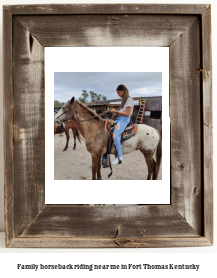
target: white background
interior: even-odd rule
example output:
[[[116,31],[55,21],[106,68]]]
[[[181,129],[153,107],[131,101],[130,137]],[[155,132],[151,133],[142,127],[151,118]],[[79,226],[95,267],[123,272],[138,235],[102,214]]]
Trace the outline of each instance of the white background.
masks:
[[[127,271],[126,275],[148,277],[157,277],[161,276],[170,277],[184,277],[208,277],[212,278],[217,276],[216,264],[217,250],[216,242],[213,247],[185,248],[141,249],[51,249],[6,249],[4,241],[4,178],[3,155],[3,119],[0,123],[0,145],[1,161],[0,174],[1,178],[0,185],[0,229],[3,233],[0,233],[0,274],[4,277],[12,275],[16,275],[16,277],[32,277],[40,274],[40,277],[47,277],[47,272],[41,273],[37,272],[35,273],[27,271],[23,272],[16,271],[16,264],[19,263],[27,264],[40,262],[45,264],[51,261],[55,264],[58,259],[58,263],[67,263],[76,261],[80,263],[87,263],[90,258],[93,263],[98,264],[103,260],[107,263],[127,263],[132,260],[139,263],[145,261],[154,264],[160,264],[165,262],[170,263],[175,261],[180,264],[188,262],[189,264],[194,263],[202,264],[199,272],[190,272],[182,271],[178,273],[173,271],[169,273],[162,271],[153,271],[149,273],[145,272],[133,272]],[[154,1],[153,0],[143,1],[137,0],[136,3],[183,4],[212,4],[212,30],[213,36],[212,40],[213,58],[213,108],[217,103],[216,91],[217,87],[216,72],[217,60],[216,56],[217,42],[216,36],[217,32],[217,5],[215,0],[177,1],[164,1],[160,0]],[[1,5],[22,4],[41,4],[50,3],[51,1],[33,1],[21,0],[23,1],[0,0]],[[214,196],[216,202],[216,170],[216,144],[214,144]],[[104,3],[106,2],[90,0],[83,1],[70,1],[64,0],[64,3]],[[213,109],[214,137],[214,143],[216,140],[216,109]],[[0,90],[0,111],[3,111],[3,90],[1,85]],[[114,272],[104,272],[107,276],[120,277],[120,272],[116,271]],[[216,233],[217,213],[215,204],[215,213],[214,232],[216,237]],[[62,275],[67,276],[62,272],[49,272],[54,277]],[[2,72],[3,70],[1,62],[0,67],[0,85],[2,82]],[[86,276],[91,275],[97,277],[96,272],[89,273],[85,272]],[[131,3],[133,1],[123,1],[119,0],[118,3]],[[0,43],[1,58],[2,60],[2,43]],[[118,2],[107,0],[106,3],[114,3]],[[60,1],[51,0],[54,3],[60,3]],[[73,277],[71,271],[67,277]],[[2,22],[2,14],[0,14],[0,22]],[[0,28],[1,36],[2,38],[2,28]],[[84,271],[80,275],[84,276]],[[99,272],[101,277],[103,272]],[[53,255],[47,253],[54,253]]]
[[[103,180],[99,181],[81,180],[54,180],[54,151],[53,128],[51,124],[53,121],[54,79],[54,72],[119,72],[116,68],[116,62],[118,59],[122,61],[122,65],[120,69],[123,72],[162,72],[162,114],[164,133],[170,138],[169,98],[169,47],[160,48],[136,47],[89,47],[87,48],[73,47],[60,48],[54,47],[45,48],[45,128],[45,203],[48,204],[170,204],[170,140],[163,140],[162,150],[162,180],[124,180]],[[114,165],[113,171],[119,171]],[[132,171],[136,166],[136,162],[132,167]],[[82,65],[85,60],[85,67]],[[152,62],[157,60],[157,64]],[[116,87],[114,83],[114,92]],[[85,170],[91,171],[89,168]]]

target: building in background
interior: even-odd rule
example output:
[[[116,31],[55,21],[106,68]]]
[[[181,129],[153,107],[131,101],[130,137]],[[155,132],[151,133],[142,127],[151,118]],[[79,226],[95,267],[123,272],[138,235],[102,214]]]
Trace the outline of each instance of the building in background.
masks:
[[[157,96],[155,97],[132,97],[134,101],[134,109],[133,113],[131,117],[131,121],[134,122],[143,123],[153,127],[158,130],[162,122],[162,96]],[[121,99],[113,99],[111,100],[102,101],[96,102],[92,102],[86,103],[86,105],[97,113],[100,114],[107,110],[108,111],[112,108],[114,108],[118,109],[121,103]],[[142,114],[142,117],[138,119],[141,109],[142,111],[142,107],[141,107],[145,102],[144,114]],[[53,107],[58,110],[61,108],[59,107]]]
[[[160,127],[162,118],[162,96],[159,96],[155,97],[132,97],[134,101],[134,109],[133,113],[131,117],[132,122],[137,122],[138,118],[138,114],[142,109],[141,105],[143,105],[145,101],[145,103],[144,114],[141,119],[140,118],[142,124],[143,123],[153,127],[157,129]],[[116,108],[118,109],[121,103],[120,99],[111,99],[113,100],[108,100],[104,101],[87,103],[86,105],[90,108],[92,109],[99,114],[105,111],[105,110],[109,110],[112,108]]]

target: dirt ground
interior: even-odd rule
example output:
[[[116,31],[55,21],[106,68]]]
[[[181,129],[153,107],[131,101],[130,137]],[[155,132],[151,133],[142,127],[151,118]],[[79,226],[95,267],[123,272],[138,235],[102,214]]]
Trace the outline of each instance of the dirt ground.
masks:
[[[60,134],[55,135],[54,140],[54,180],[92,180],[92,173],[91,166],[92,164],[91,155],[86,149],[85,141],[83,139],[80,144],[78,140],[76,140],[76,150],[73,150],[74,140],[71,130],[70,131],[70,137],[68,150],[63,152],[66,142],[66,138],[65,134],[58,135]],[[118,165],[112,165],[113,173],[109,180],[146,180],[148,173],[147,166],[144,157],[139,150],[123,156],[123,163]],[[103,180],[107,180],[108,176],[111,171],[109,167],[105,168],[101,167],[101,174]],[[162,178],[162,164],[159,172],[158,179],[161,180]],[[111,163],[114,159],[114,155],[111,155]]]

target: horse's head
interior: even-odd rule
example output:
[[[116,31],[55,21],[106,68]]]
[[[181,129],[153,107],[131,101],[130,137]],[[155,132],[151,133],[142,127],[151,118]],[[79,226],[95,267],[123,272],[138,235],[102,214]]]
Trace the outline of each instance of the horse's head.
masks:
[[[59,111],[54,117],[54,123],[58,122],[58,121],[62,123],[63,121],[63,123],[69,120],[74,119],[74,110],[72,108],[75,98],[74,97],[66,103]]]

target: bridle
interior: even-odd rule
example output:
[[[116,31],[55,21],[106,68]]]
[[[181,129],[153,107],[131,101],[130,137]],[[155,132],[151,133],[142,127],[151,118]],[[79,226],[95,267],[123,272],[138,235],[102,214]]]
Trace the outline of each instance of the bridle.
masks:
[[[90,118],[84,119],[80,121],[73,120],[77,123],[75,124],[85,121],[87,121],[99,116],[102,116],[108,112],[106,111],[102,113],[97,115]],[[57,119],[63,115],[71,109],[69,108],[65,110],[61,115],[56,118]],[[61,123],[63,122],[60,122],[58,119],[57,122]],[[69,120],[64,123],[65,125]]]
[[[57,119],[63,115],[67,112],[68,112],[70,108],[68,108],[67,110],[66,108],[66,112],[65,110],[61,115],[56,118]]]

